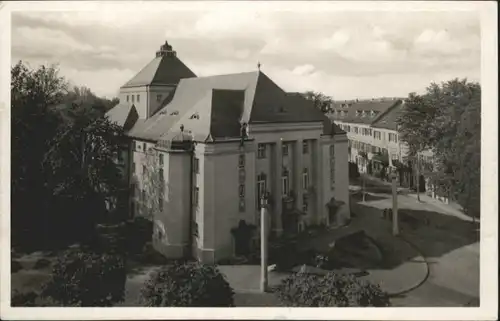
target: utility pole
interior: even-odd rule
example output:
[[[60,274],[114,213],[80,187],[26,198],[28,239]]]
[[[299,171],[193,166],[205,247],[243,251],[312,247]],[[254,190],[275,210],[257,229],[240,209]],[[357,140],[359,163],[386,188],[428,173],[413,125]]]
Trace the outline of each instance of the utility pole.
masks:
[[[393,210],[392,208],[393,213],[392,217],[393,221],[393,235],[395,236],[399,235],[398,217],[397,196],[397,194],[396,173],[393,171],[391,174],[392,184],[392,188],[393,206]]]
[[[261,199],[261,284],[260,286],[261,292],[266,292],[268,287],[268,235],[267,231],[268,227],[267,225],[268,221],[267,208],[267,198],[264,194]]]

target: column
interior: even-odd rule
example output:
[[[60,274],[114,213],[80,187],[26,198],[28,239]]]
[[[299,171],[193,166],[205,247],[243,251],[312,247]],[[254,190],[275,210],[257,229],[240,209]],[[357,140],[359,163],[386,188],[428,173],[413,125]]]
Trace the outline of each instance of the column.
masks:
[[[295,203],[298,210],[302,211],[303,201],[303,194],[304,192],[302,184],[303,178],[303,140],[299,138],[296,142],[294,152],[294,158],[293,162],[294,168],[294,178],[295,176],[294,185],[294,190],[296,191],[296,195],[297,199]]]
[[[329,169],[326,169],[323,166],[323,154],[321,148],[321,143],[319,139],[313,141],[312,151],[313,153],[313,162],[314,170],[312,174],[314,177],[314,182],[316,199],[316,203],[315,216],[313,219],[316,223],[320,223],[322,219],[325,219],[325,223],[327,222],[325,214],[327,210],[323,201],[323,196],[324,190],[323,177],[328,177],[329,175]],[[328,172],[323,171],[327,170]]]
[[[282,141],[280,140],[275,143],[274,158],[274,174],[275,179],[274,181],[273,202],[274,202],[273,211],[274,224],[273,229],[276,233],[276,235],[280,235],[282,232],[282,182],[281,183],[283,161],[282,158]]]

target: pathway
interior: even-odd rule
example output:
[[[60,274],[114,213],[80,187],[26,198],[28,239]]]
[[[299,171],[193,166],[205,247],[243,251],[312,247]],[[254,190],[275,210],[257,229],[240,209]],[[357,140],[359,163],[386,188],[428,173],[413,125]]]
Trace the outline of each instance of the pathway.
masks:
[[[429,262],[430,274],[428,280],[419,288],[393,300],[395,306],[462,306],[472,301],[478,304],[479,294],[479,225],[471,222],[469,218],[458,212],[453,208],[442,203],[438,205],[433,202],[418,202],[413,195],[398,195],[398,208],[402,211],[406,211],[416,216],[424,216],[430,219],[430,226],[421,225],[413,230],[402,224],[404,236],[419,248],[424,254]],[[391,194],[383,193],[369,195],[363,206],[379,209],[388,208],[392,206]]]

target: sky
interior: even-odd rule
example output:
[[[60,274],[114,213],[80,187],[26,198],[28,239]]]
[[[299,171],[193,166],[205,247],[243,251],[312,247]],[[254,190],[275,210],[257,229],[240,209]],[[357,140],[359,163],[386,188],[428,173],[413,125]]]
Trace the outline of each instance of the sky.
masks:
[[[155,57],[155,53],[167,39],[180,59],[199,76],[234,73],[257,70],[257,63],[261,62],[261,70],[286,91],[319,91],[338,100],[359,98],[390,97],[405,97],[411,92],[421,92],[432,82],[440,82],[459,77],[475,81],[480,81],[481,49],[479,15],[473,11],[409,11],[396,9],[381,11],[342,10],[317,1],[313,10],[303,6],[278,7],[264,4],[209,2],[203,5],[185,4],[178,2],[129,2],[125,4],[117,2],[77,11],[30,11],[12,13],[12,63],[22,60],[35,67],[41,64],[58,64],[62,75],[75,84],[88,87],[97,94],[111,98],[117,95],[119,88]]]

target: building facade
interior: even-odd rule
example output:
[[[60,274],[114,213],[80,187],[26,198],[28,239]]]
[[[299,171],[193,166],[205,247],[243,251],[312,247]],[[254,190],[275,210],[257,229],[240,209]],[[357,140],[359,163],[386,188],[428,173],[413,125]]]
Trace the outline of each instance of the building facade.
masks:
[[[348,185],[348,142],[346,134],[302,96],[285,92],[261,71],[205,77],[196,77],[177,57],[175,51],[166,43],[151,62],[120,90],[120,103],[107,113],[109,118],[123,127],[130,142],[127,159],[131,194],[129,200],[130,216],[142,215],[153,219],[155,228],[153,240],[155,247],[167,257],[193,256],[204,262],[215,262],[235,255],[235,239],[231,231],[243,223],[260,227],[260,199],[265,195],[268,200],[270,225],[274,235],[297,233],[311,224],[342,225],[350,216]]]
[[[396,161],[402,162],[407,155],[407,148],[405,144],[400,141],[397,129],[396,119],[404,103],[403,99],[391,98],[382,99],[346,101],[333,103],[329,115],[330,119],[345,131],[349,140],[349,161],[357,163],[360,171],[365,173],[370,170],[368,166],[370,160],[378,168],[377,163],[382,163],[387,166],[394,166]]]

